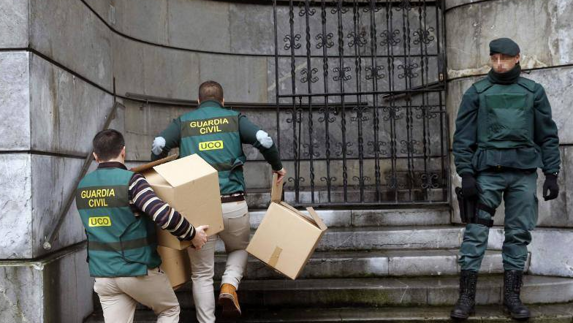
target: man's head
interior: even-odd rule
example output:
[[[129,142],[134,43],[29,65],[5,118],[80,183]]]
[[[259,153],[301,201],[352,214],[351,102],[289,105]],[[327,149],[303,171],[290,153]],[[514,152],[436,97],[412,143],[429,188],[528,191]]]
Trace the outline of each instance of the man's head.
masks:
[[[123,135],[119,132],[113,129],[108,129],[97,133],[92,142],[94,151],[93,154],[95,159],[98,163],[110,161],[119,161],[123,163],[125,159],[125,141]]]
[[[490,58],[493,70],[498,73],[503,73],[507,72],[511,70],[519,63],[520,57],[520,49],[517,43],[512,40],[508,38],[500,38],[491,41],[489,45],[490,49]]]
[[[206,81],[201,84],[199,88],[199,103],[209,100],[214,100],[224,105],[224,95],[222,86],[218,83],[214,81]]]

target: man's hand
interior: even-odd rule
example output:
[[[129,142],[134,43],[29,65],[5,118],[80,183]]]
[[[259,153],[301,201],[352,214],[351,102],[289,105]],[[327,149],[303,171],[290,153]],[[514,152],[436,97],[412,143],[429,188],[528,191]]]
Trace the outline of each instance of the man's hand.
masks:
[[[553,174],[547,174],[546,177],[543,187],[543,197],[545,201],[554,200],[552,199],[558,198],[557,197],[559,193],[559,187],[557,181],[557,176]]]
[[[207,235],[205,231],[210,227],[207,225],[203,225],[205,226],[200,226],[195,228],[196,232],[195,231],[195,236],[192,240],[193,247],[197,250],[199,250],[204,246],[207,241]]]
[[[462,175],[462,190],[464,197],[468,197],[467,198],[475,196],[478,194],[478,188],[476,180],[473,174],[472,174],[467,173]]]
[[[278,176],[277,177],[277,182],[279,182],[279,183],[283,180],[287,173],[287,172],[283,167],[282,169],[277,171],[273,171],[274,174],[275,172]]]

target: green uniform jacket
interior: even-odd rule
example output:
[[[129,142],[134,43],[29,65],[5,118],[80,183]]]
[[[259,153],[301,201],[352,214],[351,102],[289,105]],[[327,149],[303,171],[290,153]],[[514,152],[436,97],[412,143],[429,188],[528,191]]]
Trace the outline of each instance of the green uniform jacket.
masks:
[[[218,102],[209,100],[201,103],[198,109],[187,113],[174,120],[159,136],[164,138],[166,142],[163,153],[159,155],[151,154],[151,159],[155,160],[165,157],[172,148],[180,147],[180,157],[185,157],[192,154],[197,154],[218,170],[220,191],[222,195],[245,191],[245,185],[242,166],[247,161],[242,149],[242,144],[251,144],[260,151],[267,162],[272,166],[273,170],[281,170],[282,166],[278,150],[274,144],[269,148],[263,147],[257,139],[256,135],[260,128],[250,122],[246,116],[221,106]]]
[[[454,135],[453,150],[457,172],[460,176],[466,173],[474,174],[492,167],[504,167],[518,169],[528,169],[541,168],[545,174],[559,172],[560,158],[558,133],[556,125],[552,118],[551,107],[543,88],[540,84],[520,76],[516,83],[505,85],[492,83],[487,77],[473,84],[465,93],[462,100],[456,121],[456,130]]]
[[[117,168],[102,168],[88,174],[81,180],[76,191],[76,204],[88,238],[88,257],[90,274],[94,277],[126,277],[147,275],[147,268],[156,268],[161,264],[161,260],[156,250],[156,241],[155,224],[146,216],[135,216],[130,206],[129,199],[129,183],[133,172]]]

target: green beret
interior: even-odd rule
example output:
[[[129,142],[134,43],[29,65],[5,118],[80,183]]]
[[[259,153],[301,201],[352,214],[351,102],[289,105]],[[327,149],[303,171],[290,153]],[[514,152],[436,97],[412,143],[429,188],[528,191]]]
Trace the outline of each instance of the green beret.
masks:
[[[508,38],[500,38],[491,41],[489,45],[490,47],[490,56],[496,54],[503,54],[511,56],[516,56],[520,53],[520,49],[517,43],[512,40]]]

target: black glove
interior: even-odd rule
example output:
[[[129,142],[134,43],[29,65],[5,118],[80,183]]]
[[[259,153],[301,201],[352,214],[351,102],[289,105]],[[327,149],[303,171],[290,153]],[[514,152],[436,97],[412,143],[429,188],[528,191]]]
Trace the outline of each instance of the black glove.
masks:
[[[557,183],[557,176],[554,174],[546,174],[546,178],[543,187],[543,197],[545,201],[554,200],[552,199],[558,198],[557,197],[559,193],[559,187]]]
[[[478,187],[476,181],[476,180],[473,174],[472,174],[467,173],[462,175],[462,190],[464,197],[472,197],[477,196],[478,192]]]

